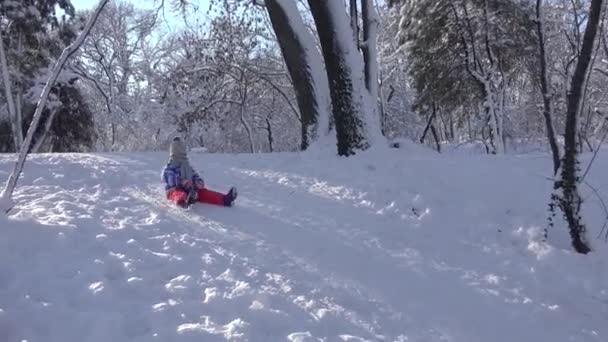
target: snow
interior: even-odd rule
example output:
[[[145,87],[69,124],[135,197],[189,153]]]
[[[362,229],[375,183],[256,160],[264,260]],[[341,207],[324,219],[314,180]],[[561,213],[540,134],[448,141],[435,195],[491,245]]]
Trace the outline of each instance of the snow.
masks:
[[[0,216],[9,211],[14,205],[14,204],[11,199],[7,199],[3,198],[0,196]]]
[[[240,155],[191,154],[191,163],[206,175],[206,183],[221,190],[235,184],[240,189],[235,208],[200,205],[185,211],[166,204],[158,174],[167,157],[165,153],[101,154],[32,154],[14,194],[15,207],[7,218],[0,215],[0,341],[319,341],[608,341],[608,247],[600,238],[593,241],[594,252],[584,257],[572,252],[563,223],[558,220],[547,244],[541,240],[552,183],[544,178],[551,173],[551,157],[541,154],[494,156],[448,153],[440,155],[417,145],[404,143],[399,149],[360,153],[350,158],[308,153]],[[603,194],[608,193],[608,155],[601,151],[587,180]],[[596,198],[586,188],[585,217],[593,237],[598,236],[604,217]],[[6,178],[15,161],[15,155],[0,155],[0,179]]]

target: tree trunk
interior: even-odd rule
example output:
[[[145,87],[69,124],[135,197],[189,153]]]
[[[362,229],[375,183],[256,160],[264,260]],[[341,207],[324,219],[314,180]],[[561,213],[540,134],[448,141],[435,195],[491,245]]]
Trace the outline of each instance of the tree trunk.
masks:
[[[244,72],[241,71],[241,76],[240,83],[241,88],[240,92],[241,96],[241,101],[239,105],[240,113],[240,120],[247,133],[248,138],[250,147],[250,151],[253,155],[256,151],[255,145],[253,137],[253,132],[250,126],[245,117],[245,107],[247,102],[248,96],[248,85],[245,76]]]
[[[355,41],[358,45],[359,39],[359,34],[358,15],[357,0],[349,0],[350,19],[350,23],[353,34],[353,37]]]
[[[549,94],[548,83],[547,66],[544,35],[544,31],[542,9],[542,0],[537,0],[536,7],[536,19],[539,50],[540,68],[541,76],[540,74],[541,92],[543,99],[543,115],[545,120],[546,132],[550,147],[552,152],[554,176],[557,175],[560,165],[560,153],[555,134],[552,118],[552,110],[551,95]]]
[[[272,130],[271,122],[269,118],[267,118],[265,119],[266,123],[266,128],[268,135],[267,135],[269,146],[269,151],[270,153],[274,152],[274,141],[273,137]]]
[[[427,134],[430,128],[435,117],[437,112],[435,103],[433,103],[432,106],[432,112],[427,121],[427,123],[423,131],[423,133],[420,139],[420,143],[423,144]]]
[[[470,114],[467,114],[466,117],[469,140],[472,142],[474,141],[474,136],[473,131],[471,125],[471,121]]]
[[[599,135],[599,134],[604,127],[605,123],[608,122],[608,111],[601,113],[598,110],[598,113],[600,116],[601,117],[598,124],[594,130],[593,132],[593,136],[595,136]]]
[[[20,149],[20,144],[17,133],[18,131],[16,116],[15,102],[14,101],[12,91],[12,85],[10,81],[10,71],[8,65],[6,56],[6,52],[3,39],[4,39],[3,33],[0,37],[0,65],[2,69],[3,82],[5,90],[5,94],[6,98],[9,115],[9,121],[11,125],[12,129],[15,152]]]
[[[58,109],[52,109],[51,112],[47,118],[43,132],[40,135],[36,140],[33,147],[31,148],[30,153],[39,153],[41,147],[47,139],[49,133],[55,116],[58,111]]]
[[[24,137],[23,136],[23,100],[21,92],[21,89],[18,89],[15,100],[15,125],[17,129],[15,133],[20,147],[23,142]]]
[[[15,124],[18,130],[15,132],[20,147],[23,143],[24,138],[23,135],[23,124],[22,101],[22,91],[21,87],[17,87],[17,91],[15,103],[16,108],[15,115]],[[23,49],[24,51],[23,42],[23,34],[21,31],[18,36],[18,43],[17,48],[18,56],[24,56]]]
[[[431,124],[431,131],[435,141],[437,151],[439,152],[437,153],[441,153],[441,147],[439,139],[435,128],[433,124]]]
[[[578,117],[582,91],[590,61],[601,12],[602,0],[591,0],[589,15],[584,33],[582,45],[574,73],[571,80],[570,92],[568,94],[566,123],[564,139],[565,143],[561,171],[561,178],[555,182],[555,190],[561,190],[561,195],[554,195],[558,205],[562,211],[568,223],[573,246],[577,252],[585,254],[591,251],[586,235],[586,228],[580,213],[582,202],[577,186],[579,181],[577,166],[578,162],[577,139]]]
[[[456,139],[455,139],[454,118],[453,120],[454,114],[451,112],[448,113],[449,117],[449,129],[450,139],[453,143]]]
[[[377,47],[377,43],[378,19],[373,0],[362,0],[363,37],[362,49],[365,68],[365,77],[366,87],[370,93],[372,101],[374,101],[373,105],[376,105],[378,100],[378,70]]]
[[[379,108],[380,128],[382,135],[386,137],[386,119],[385,106],[384,85],[382,79],[383,78],[381,69],[379,69],[378,80],[379,78],[378,91],[378,96]],[[377,62],[380,63],[380,61]]]
[[[5,187],[0,196],[1,204],[0,202],[1,209],[7,212],[12,208],[12,195],[22,170],[27,157],[33,136],[36,130],[49,95],[51,89],[68,59],[78,50],[87,36],[102,10],[109,0],[100,0],[95,10],[87,22],[83,30],[74,42],[64,49],[58,60],[52,69],[49,78],[45,84],[38,100],[32,120],[30,124],[23,144],[21,145],[18,159],[8,179]]]
[[[112,122],[110,122],[111,140],[110,151],[113,152],[115,151],[116,137],[116,125]]]
[[[294,2],[282,0],[266,0],[265,2],[272,26],[277,37],[296,95],[302,123],[301,132],[301,149],[305,150],[316,139],[321,135],[329,134],[329,112],[330,108],[329,87],[326,75],[323,70],[323,64],[321,56],[314,43],[314,39],[306,26],[305,26]]]
[[[376,136],[380,135],[378,118],[376,117],[377,111],[372,108],[364,83],[363,62],[351,34],[345,35],[341,33],[348,32],[352,33],[347,16],[341,3],[337,1],[315,0],[308,0],[321,42],[327,75],[329,80],[333,114],[336,130],[338,155],[347,156],[355,154],[357,150],[364,150],[370,147],[372,142]]]

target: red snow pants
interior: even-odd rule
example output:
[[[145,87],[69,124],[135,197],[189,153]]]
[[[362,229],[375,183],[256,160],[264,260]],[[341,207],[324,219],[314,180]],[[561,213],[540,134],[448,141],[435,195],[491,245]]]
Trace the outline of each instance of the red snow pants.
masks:
[[[199,202],[224,206],[224,194],[208,189],[203,188],[201,189],[197,189],[198,196],[197,201]],[[180,189],[174,189],[167,192],[167,198],[172,201],[176,203],[182,203],[186,201],[188,196],[186,192]]]

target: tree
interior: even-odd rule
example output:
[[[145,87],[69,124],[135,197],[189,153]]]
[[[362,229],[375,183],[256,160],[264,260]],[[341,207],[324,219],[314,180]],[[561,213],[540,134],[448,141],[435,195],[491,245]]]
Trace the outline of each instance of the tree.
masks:
[[[362,57],[359,53],[353,37],[354,35],[345,11],[344,5],[340,2],[332,2],[317,0],[309,0],[308,2],[319,36],[329,82],[333,114],[337,136],[338,154],[346,156],[352,155],[358,150],[364,150],[370,147],[373,142],[378,139],[380,132],[375,100],[366,89],[364,81],[364,65]],[[375,44],[376,42],[368,41],[367,44]],[[370,62],[377,63],[377,59]]]
[[[303,4],[298,8],[296,0],[271,0],[269,9],[274,32],[278,39],[283,52],[291,46],[295,49],[293,54],[283,56],[292,75],[302,79],[302,83],[294,83],[299,99],[300,112],[305,113],[303,132],[309,131],[304,127],[310,124],[310,119],[321,113],[314,104],[324,103],[324,98],[331,98],[332,115],[336,133],[338,154],[349,156],[357,151],[366,149],[381,137],[377,109],[376,97],[371,96],[365,85],[365,75],[363,57],[358,50],[353,29],[347,14],[347,6],[339,1],[332,2],[312,0],[307,1],[308,8]],[[328,86],[320,85],[319,66],[306,29],[302,23],[302,11],[309,11],[312,16],[320,43]],[[370,72],[377,69],[377,61],[373,53],[369,53]],[[376,42],[370,25],[369,36],[369,51],[373,51]],[[314,103],[302,101],[303,94],[311,93],[315,90]],[[234,4],[227,0],[216,0],[215,3]],[[370,24],[374,13],[369,11]],[[249,8],[246,3],[240,3],[245,8]]]
[[[591,251],[586,235],[586,227],[580,212],[583,201],[578,191],[578,184],[580,180],[578,176],[578,155],[577,144],[578,118],[580,114],[580,106],[584,85],[592,55],[595,39],[599,24],[603,0],[591,0],[589,15],[584,33],[580,50],[574,73],[572,76],[567,105],[565,134],[564,135],[564,152],[560,177],[556,181],[554,186],[553,203],[561,209],[568,224],[573,247],[577,252],[585,254]]]
[[[74,54],[81,45],[95,23],[102,10],[109,0],[100,0],[99,4],[74,42],[64,49],[61,55],[51,71],[51,73],[41,93],[31,122],[26,135],[24,142],[21,146],[18,159],[8,179],[5,187],[0,196],[0,207],[4,212],[8,212],[12,207],[12,195],[15,188],[30,149],[33,136],[36,131],[52,87],[70,56]]]
[[[377,100],[379,96],[378,84],[379,80],[378,69],[378,60],[377,41],[379,21],[378,15],[377,15],[373,0],[361,0],[363,33],[363,40],[361,44],[365,69],[365,81],[366,87],[370,93],[373,106],[377,106]]]
[[[24,118],[23,110],[33,99],[37,94],[31,91],[32,86],[36,79],[47,76],[46,69],[51,62],[52,57],[57,56],[60,52],[60,46],[65,46],[73,37],[71,30],[72,23],[68,22],[65,15],[73,17],[74,9],[68,0],[37,1],[33,0],[13,1],[1,0],[0,6],[0,67],[2,74],[3,95],[7,104],[8,114],[8,120],[11,124],[12,146],[3,146],[3,150],[18,150],[23,142]],[[64,16],[60,18],[56,13],[58,8],[65,12]]]
[[[492,153],[504,153],[508,127],[506,126],[508,102],[514,96],[509,93],[509,87],[518,78],[521,68],[532,58],[530,47],[535,45],[535,37],[531,32],[533,25],[530,15],[532,9],[524,3],[507,0],[483,0],[435,1],[425,0],[405,3],[403,12],[409,17],[401,20],[402,36],[409,49],[409,57],[412,63],[411,71],[418,94],[418,104],[429,106],[434,103],[441,107],[452,110],[463,105],[476,104],[479,109],[483,127],[489,126],[489,141]]]
[[[52,106],[47,105],[42,114],[41,120],[41,124],[34,135],[31,151],[33,154],[39,152],[43,149],[50,152],[62,152],[89,151],[93,149],[96,139],[96,135],[93,114],[76,83],[77,79],[74,78],[65,82],[59,82],[53,87],[49,96],[54,98],[56,104]],[[36,106],[29,104],[25,109],[25,122],[30,122]]]
[[[319,135],[329,134],[329,120],[328,116],[330,108],[329,87],[326,74],[322,71],[323,66],[321,56],[317,49],[313,38],[301,18],[295,3],[289,0],[266,0],[265,5],[287,67],[289,71],[298,102],[299,111],[302,118],[301,132],[301,150],[307,149],[311,142],[315,141]]]
[[[130,3],[121,1],[110,4],[100,15],[99,24],[94,27],[69,69],[80,76],[85,86],[90,87],[95,95],[91,100],[93,105],[99,109],[95,118],[97,122],[99,139],[103,150],[119,150],[127,147],[136,148],[139,141],[148,133],[138,127],[143,114],[156,110],[150,98],[154,96],[149,91],[152,87],[144,71],[144,65],[148,65],[144,59],[143,52],[150,44],[151,36],[156,26],[157,19],[154,11],[137,9]]]
[[[393,8],[380,7],[380,25],[378,37],[379,90],[380,118],[382,134],[389,139],[402,138],[408,138],[414,141],[420,141],[420,133],[425,126],[426,121],[417,114],[414,109],[414,102],[416,98],[416,94],[410,75],[410,61],[407,51],[397,38],[399,31],[399,22],[401,18],[401,14]]]
[[[207,25],[191,26],[175,38],[176,43],[174,58],[175,64],[169,68],[168,81],[162,81],[168,86],[163,90],[162,103],[167,106],[167,112],[173,119],[179,133],[184,136],[190,146],[204,146],[210,151],[237,152],[257,152],[270,150],[268,131],[272,131],[272,149],[294,151],[301,142],[301,119],[290,79],[275,42],[269,34],[267,23],[249,16],[260,14],[250,11],[243,13],[240,4],[222,3],[217,14]]]
[[[546,58],[544,23],[543,24],[544,17],[542,13],[542,0],[537,0],[536,5],[536,25],[538,38],[540,73],[540,78],[541,92],[543,100],[543,116],[545,120],[547,138],[551,149],[553,161],[553,167],[554,175],[556,175],[560,166],[560,154],[555,135],[552,115],[553,115],[551,96],[549,89],[549,84],[547,66],[547,56]]]

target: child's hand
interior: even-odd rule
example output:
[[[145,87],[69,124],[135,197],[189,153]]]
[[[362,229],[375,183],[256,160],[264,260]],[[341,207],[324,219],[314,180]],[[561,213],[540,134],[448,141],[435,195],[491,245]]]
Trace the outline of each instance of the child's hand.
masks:
[[[182,186],[185,190],[189,191],[192,187],[192,182],[189,180],[185,180],[182,182]]]

